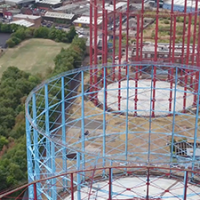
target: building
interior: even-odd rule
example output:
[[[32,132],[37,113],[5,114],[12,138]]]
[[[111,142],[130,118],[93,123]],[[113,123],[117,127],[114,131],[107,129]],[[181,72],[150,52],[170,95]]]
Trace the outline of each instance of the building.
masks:
[[[127,7],[127,2],[120,2],[116,3],[115,9],[118,10],[122,11],[126,11]],[[112,4],[106,3],[105,5],[105,9],[109,11],[114,11],[114,6]]]
[[[73,23],[75,26],[82,27],[89,27],[90,25],[90,17],[88,16],[82,16],[73,21]],[[102,18],[99,17],[97,21],[97,23],[99,27],[100,28],[101,28],[102,22]]]
[[[73,11],[79,9],[80,6],[77,4],[68,4],[54,9],[56,11],[60,12],[61,11],[65,13],[73,13]]]
[[[44,14],[43,19],[45,19],[46,20],[55,22],[71,24],[73,20],[75,15],[74,14],[70,14],[58,12],[54,12],[48,11]]]
[[[16,14],[19,14],[20,12],[20,10],[12,7],[11,5],[5,4],[1,4],[0,7],[0,17],[3,17],[7,19],[12,19],[12,16]]]
[[[185,2],[185,0],[174,0],[174,11],[184,12]],[[195,3],[196,5],[195,1],[191,0],[187,0],[187,8],[186,12],[194,12],[195,10]],[[171,10],[171,0],[167,0],[165,1],[164,1],[163,5],[163,9],[166,9]],[[198,10],[200,7],[200,2],[198,2]]]
[[[5,0],[5,3],[13,6],[17,6],[22,5],[20,6],[27,5],[28,5],[35,2],[35,0]]]
[[[25,20],[31,23],[33,23],[33,26],[36,27],[40,27],[41,25],[41,18],[40,16],[28,15],[22,14],[18,14],[13,16],[13,21]]]
[[[157,7],[157,0],[151,0],[148,2],[150,6],[155,7]],[[164,0],[159,0],[159,7],[162,8],[163,6]]]
[[[10,24],[14,24],[27,27],[34,27],[34,23],[32,23],[26,20],[22,19],[20,20],[10,22]]]
[[[155,45],[152,43],[145,42],[143,46],[143,52],[142,57],[143,59],[152,61],[154,59],[155,55]],[[158,60],[167,61],[169,56],[169,53],[170,49],[169,44],[159,43],[158,42],[157,53],[157,58]],[[182,44],[177,44],[175,45],[174,54],[174,59],[176,63],[181,63],[182,59],[181,54],[182,56]],[[140,51],[140,46],[138,50],[135,43],[133,43],[132,48],[132,59],[135,60],[137,55],[137,52]],[[189,47],[190,53],[192,53],[193,46],[192,48],[192,46]],[[192,55],[191,55],[187,58],[189,58],[189,63],[192,59]],[[187,46],[184,47],[184,48],[186,52]],[[196,60],[196,56],[195,55],[194,60]],[[197,51],[194,52],[197,53]]]
[[[45,9],[48,8],[52,9],[53,8],[57,8],[61,6],[62,6],[62,2],[59,0],[36,0],[35,3],[36,1],[36,6],[41,9]]]

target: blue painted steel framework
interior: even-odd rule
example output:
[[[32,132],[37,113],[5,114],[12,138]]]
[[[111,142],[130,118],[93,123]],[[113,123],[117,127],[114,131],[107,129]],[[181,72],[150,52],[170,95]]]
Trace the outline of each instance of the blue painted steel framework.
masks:
[[[193,85],[187,84],[187,90],[178,88],[177,86],[183,84],[179,70],[188,70],[188,76],[195,74],[199,78],[199,68],[194,66],[184,66],[176,64],[158,63],[142,63],[138,62],[119,66],[122,68],[127,66],[127,73],[124,77],[127,86],[119,89],[127,92],[127,99],[125,109],[120,111],[109,109],[109,104],[98,102],[98,106],[95,106],[90,97],[97,95],[96,92],[91,90],[93,86],[89,84],[89,75],[91,70],[95,73],[100,74],[103,70],[103,78],[99,75],[97,86],[99,91],[103,88],[104,103],[107,100],[106,95],[111,91],[118,93],[119,88],[108,89],[107,84],[112,83],[112,72],[117,73],[117,65],[113,66],[105,65],[91,66],[71,71],[61,74],[46,81],[33,90],[28,97],[26,103],[26,128],[27,144],[28,178],[29,182],[50,177],[68,172],[82,170],[90,168],[100,167],[104,168],[119,163],[126,166],[129,166],[136,163],[140,165],[162,166],[175,167],[191,167],[194,171],[200,168],[200,162],[195,155],[197,150],[197,143],[200,143],[198,136],[200,132],[198,123],[199,119],[199,103],[197,105],[188,107],[185,112],[176,109],[176,93],[180,92],[192,95],[199,101],[200,87],[200,80],[194,79]],[[158,88],[153,86],[153,70],[147,71],[155,68],[160,71],[166,71],[174,70],[173,88],[163,88],[164,93],[170,93],[172,90],[174,94],[173,108],[171,112],[167,111],[165,116],[154,117],[150,114],[155,111],[152,106],[153,102],[150,98],[151,105],[149,110],[145,110],[149,113],[149,116],[137,117],[128,114],[136,112],[138,110],[131,110],[129,106],[129,90],[149,89],[151,93]],[[62,192],[70,192],[70,176],[65,175],[60,178],[54,178],[37,184],[37,199],[61,199]],[[130,69],[140,66],[138,72],[144,73],[149,76],[152,84],[146,87],[137,87],[129,85],[129,80],[133,77]],[[180,155],[174,151],[177,141],[184,140],[186,144],[190,146],[193,140],[193,154],[186,157],[181,154],[183,150],[179,148]],[[85,172],[83,172],[74,177],[74,185],[77,185],[77,200],[81,199],[81,188],[86,185]],[[29,198],[34,199],[34,190],[33,186],[29,186]],[[189,128],[183,131],[181,128],[181,124],[189,124]],[[101,173],[106,178],[109,172],[104,169]],[[111,170],[112,175],[111,179],[115,176],[115,172]],[[183,185],[187,184],[186,177],[183,181]],[[193,173],[188,179],[195,178]],[[141,144],[137,144],[138,140],[142,140]],[[184,199],[184,190],[181,198]],[[161,124],[157,121],[166,122]],[[158,112],[164,112],[162,109]],[[161,103],[157,101],[155,104]],[[87,134],[85,130],[89,130]]]

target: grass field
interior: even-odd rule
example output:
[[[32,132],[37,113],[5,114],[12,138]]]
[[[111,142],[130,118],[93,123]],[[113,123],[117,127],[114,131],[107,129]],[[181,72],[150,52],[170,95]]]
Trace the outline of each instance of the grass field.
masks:
[[[21,44],[16,47],[11,49],[7,49],[4,54],[0,57],[0,78],[2,74],[9,66],[15,66],[22,70],[36,74],[38,73],[42,74],[46,74],[45,73],[48,68],[53,68],[54,66],[54,59],[56,56],[60,51],[62,47],[66,48],[70,45],[62,43],[57,43],[51,40],[43,39],[31,39],[21,43]]]
[[[161,18],[159,19],[159,23],[158,42],[161,43],[169,43],[170,41],[170,25],[171,21],[169,19]],[[143,37],[146,38],[143,40],[154,42],[155,40],[155,36],[156,22],[153,23],[153,24],[147,27],[144,31]],[[176,36],[175,42],[177,43],[181,43],[183,40],[183,28],[184,24],[183,20],[184,20],[182,17],[182,21],[177,19],[176,24],[176,33],[175,38]],[[191,25],[191,32],[190,30],[191,35],[190,39],[190,43],[193,44],[194,32],[194,16],[193,18],[193,22]],[[188,23],[186,23],[185,31],[186,37],[188,33]],[[197,39],[198,37],[196,32],[196,43],[198,42]],[[185,44],[187,44],[187,36],[185,39]],[[198,30],[198,24],[196,27],[196,30]],[[172,22],[172,30],[174,25]],[[173,30],[172,32],[172,37],[173,35]]]

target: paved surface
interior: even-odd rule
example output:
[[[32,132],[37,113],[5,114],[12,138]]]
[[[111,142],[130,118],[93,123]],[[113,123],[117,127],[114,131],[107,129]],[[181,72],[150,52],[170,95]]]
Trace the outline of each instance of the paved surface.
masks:
[[[142,197],[145,199],[147,187],[146,182],[146,177],[129,177],[125,178],[122,178],[112,181],[112,199],[130,199],[134,197],[139,199]],[[176,200],[183,199],[184,187],[183,183],[176,180],[171,179],[167,179],[155,177],[150,177],[149,194],[150,199],[154,199],[159,198],[163,200],[165,199],[170,200]],[[94,199],[103,200],[108,199],[108,180],[103,182],[98,182],[94,183],[91,192],[90,199]],[[194,193],[199,193],[200,189],[199,187],[189,184],[188,183],[187,194],[187,200],[199,200],[199,195]],[[88,199],[90,188],[84,186],[81,190],[81,199]],[[74,199],[77,200],[77,191],[74,194]],[[64,199],[66,200],[70,200],[71,196]],[[127,190],[128,187],[131,190]]]
[[[0,33],[0,47],[5,48],[6,44],[6,41],[10,38],[10,34]]]
[[[152,85],[150,80],[139,80],[137,88],[137,97],[138,101],[137,104],[138,116],[149,116],[151,112],[150,113],[150,109],[152,109],[151,100],[153,98],[152,94],[153,92],[151,89]],[[155,100],[156,98],[155,105],[155,115],[168,115],[169,113],[170,83],[163,81],[157,81],[156,83]],[[135,111],[135,103],[136,85],[134,80],[130,80],[127,85],[127,81],[122,81],[121,84],[120,97],[121,95],[120,105],[121,103],[120,111],[125,113],[128,105],[129,114],[133,114]],[[107,86],[107,101],[108,107],[114,110],[118,111],[118,100],[119,92],[118,88],[119,82],[114,83]],[[184,87],[177,86],[176,97],[176,106],[175,111],[183,111],[183,105]],[[188,92],[186,98],[186,108],[192,106],[193,102],[193,95]],[[101,89],[98,94],[99,101],[103,104],[104,100],[104,89]],[[173,97],[172,104],[172,110],[173,112],[174,96],[174,86],[173,84],[172,99]],[[131,88],[127,93],[127,87]],[[128,97],[127,95],[128,92]]]

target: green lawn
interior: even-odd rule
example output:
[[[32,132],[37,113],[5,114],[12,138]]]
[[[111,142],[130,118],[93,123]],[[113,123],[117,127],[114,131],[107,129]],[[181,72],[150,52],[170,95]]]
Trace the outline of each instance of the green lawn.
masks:
[[[54,66],[54,60],[55,56],[59,53],[62,47],[66,48],[70,46],[67,44],[61,43],[57,43],[51,40],[45,39],[31,39],[21,43],[21,44],[16,47],[11,49],[7,49],[5,53],[0,57],[0,76],[2,75],[3,71],[4,71],[10,66],[15,66],[24,71],[34,73],[40,73],[45,74],[46,70],[46,69],[55,67]]]

